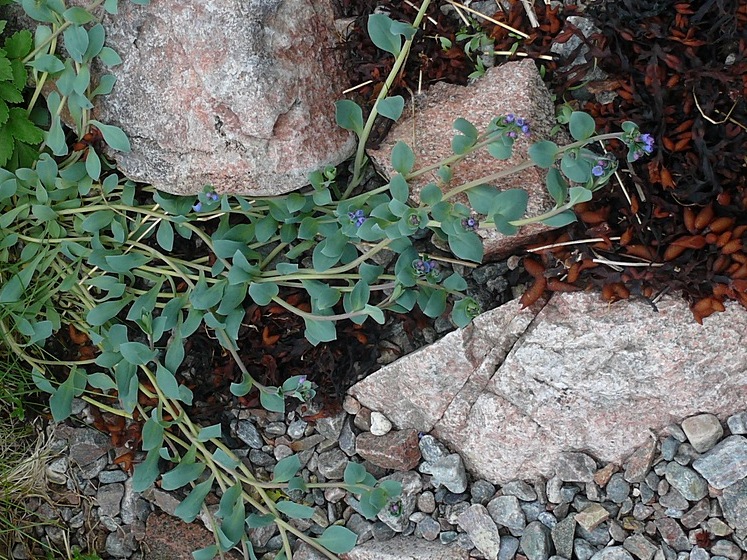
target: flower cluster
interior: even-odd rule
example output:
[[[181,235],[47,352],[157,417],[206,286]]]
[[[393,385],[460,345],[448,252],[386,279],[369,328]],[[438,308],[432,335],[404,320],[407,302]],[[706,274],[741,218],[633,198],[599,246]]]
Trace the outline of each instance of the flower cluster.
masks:
[[[638,133],[639,134],[632,135],[627,138],[627,142],[629,147],[630,152],[629,161],[636,161],[645,155],[650,155],[654,150],[654,139],[652,135],[647,133],[642,134]]]
[[[424,259],[420,258],[413,261],[412,264],[413,267],[418,276],[424,276],[428,275],[432,273],[437,273],[438,265],[432,260]]]
[[[397,517],[401,515],[403,511],[403,505],[401,499],[391,503],[388,507],[389,512],[391,516]]]
[[[498,121],[505,126],[507,130],[507,136],[511,138],[517,138],[520,132],[527,136],[531,134],[529,121],[528,120],[509,113]]]
[[[208,202],[216,202],[221,198],[216,192],[212,191],[205,193]],[[192,207],[195,212],[200,212],[202,209],[202,202],[198,200],[198,202]]]
[[[470,216],[470,217],[462,219],[461,222],[462,227],[467,231],[475,231],[479,226],[479,222],[475,217]]]
[[[613,171],[617,168],[617,164],[616,159],[613,154],[607,154],[606,156],[598,158],[595,162],[591,170],[592,175],[595,177],[601,177],[607,173]]]
[[[348,216],[353,223],[354,223],[356,227],[360,227],[367,219],[365,215],[364,211],[359,209],[353,212],[348,212]]]

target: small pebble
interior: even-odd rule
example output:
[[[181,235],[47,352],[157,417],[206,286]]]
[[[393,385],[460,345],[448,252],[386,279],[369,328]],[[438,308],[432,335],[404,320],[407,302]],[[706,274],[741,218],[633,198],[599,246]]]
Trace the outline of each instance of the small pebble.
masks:
[[[376,411],[372,411],[370,418],[370,429],[371,433],[375,435],[380,436],[384,435],[390,432],[392,428],[391,422],[382,414]]]

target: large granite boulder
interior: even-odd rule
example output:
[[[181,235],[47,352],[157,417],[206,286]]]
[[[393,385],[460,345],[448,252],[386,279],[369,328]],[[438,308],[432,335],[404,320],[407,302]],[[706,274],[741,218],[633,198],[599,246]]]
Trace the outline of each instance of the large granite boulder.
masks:
[[[95,115],[100,121],[120,126],[132,140],[132,153],[114,153],[120,168],[131,178],[150,183],[167,192],[186,194],[199,192],[208,183],[218,191],[259,195],[281,194],[303,186],[309,172],[329,164],[336,165],[350,156],[354,148],[354,137],[336,126],[334,101],[342,97],[345,79],[335,33],[330,0],[159,0],[143,6],[120,2],[120,13],[106,18],[107,44],[120,53],[123,63],[111,69],[118,79],[113,92],[98,104]]]
[[[609,304],[593,293],[557,293],[543,306],[522,310],[515,301],[478,317],[470,327],[453,332],[434,344],[392,363],[354,386],[350,391],[364,406],[382,412],[400,429],[410,428],[430,432],[462,456],[468,469],[477,477],[496,483],[551,475],[561,452],[584,449],[604,462],[620,462],[648,440],[648,429],[659,431],[673,422],[707,409],[722,419],[743,408],[747,398],[747,354],[744,350],[747,312],[737,304],[697,325],[684,301],[671,297],[657,303],[658,313],[642,299]]]

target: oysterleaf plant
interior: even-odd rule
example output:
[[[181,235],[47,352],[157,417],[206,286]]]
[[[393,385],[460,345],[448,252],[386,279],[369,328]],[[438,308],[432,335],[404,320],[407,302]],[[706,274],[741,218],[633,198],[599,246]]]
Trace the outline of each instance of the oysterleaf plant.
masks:
[[[481,262],[484,253],[477,229],[491,226],[509,236],[524,224],[539,222],[558,227],[576,220],[572,208],[605,184],[618,166],[613,156],[589,149],[601,140],[620,139],[629,146],[631,161],[652,150],[652,141],[632,123],[624,123],[622,133],[595,135],[594,119],[579,111],[565,114],[573,142],[563,147],[544,139],[531,145],[527,161],[471,182],[453,185],[453,168],[478,149],[501,161],[510,158],[516,140],[530,135],[530,124],[516,115],[496,116],[482,132],[464,118],[454,122],[453,154],[437,164],[419,167],[412,149],[402,141],[393,148],[391,163],[395,172],[386,185],[364,191],[365,144],[378,115],[397,121],[405,107],[403,97],[388,95],[430,1],[424,1],[412,26],[378,13],[369,17],[368,29],[373,42],[396,60],[367,119],[352,100],[337,101],[337,123],[359,138],[351,179],[340,186],[334,167],[311,173],[309,189],[275,197],[225,196],[208,187],[196,197],[178,197],[129,181],[109,162],[104,150],[129,151],[131,146],[121,128],[92,119],[93,99],[113,89],[115,77],[103,74],[94,82],[90,68],[94,60],[111,67],[122,60],[106,45],[101,10],[116,15],[118,0],[96,0],[86,7],[66,7],[64,0],[24,0],[17,2],[38,25],[5,38],[0,54],[0,263],[0,334],[4,345],[28,364],[34,384],[47,394],[54,421],[68,418],[75,398],[142,424],[143,460],[134,469],[133,488],[142,492],[159,480],[163,490],[187,490],[175,514],[189,523],[203,513],[217,538],[215,544],[192,554],[201,560],[238,547],[247,559],[256,557],[246,529],[276,523],[283,545],[276,558],[292,558],[291,539],[301,539],[331,559],[353,548],[356,534],[335,524],[315,538],[297,529],[293,519],[309,519],[312,509],[287,497],[294,492],[339,486],[356,495],[360,512],[370,519],[396,500],[402,485],[378,481],[356,462],[348,463],[342,483],[316,483],[301,476],[301,462],[296,454],[277,462],[271,481],[262,479],[222,442],[221,425],[201,426],[188,417],[194,394],[177,377],[185,355],[185,340],[201,328],[213,334],[240,368],[242,377],[229,388],[238,397],[258,389],[261,403],[269,411],[284,412],[286,396],[307,402],[315,396],[315,386],[302,376],[294,376],[278,387],[264,386],[251,376],[239,357],[237,342],[247,303],[278,305],[304,318],[306,338],[314,345],[334,340],[339,320],[385,322],[385,311],[406,313],[416,306],[432,318],[448,312],[456,327],[465,327],[479,312],[479,305],[463,293],[468,284],[457,272],[443,276],[433,256],[417,253],[411,236],[427,229],[447,244],[458,260]],[[520,189],[500,190],[490,184],[536,165],[547,170],[547,188],[556,205],[540,216],[526,217],[527,193]],[[79,333],[97,349],[88,359],[64,360],[50,353],[46,344],[63,326]],[[204,245],[215,258],[181,258],[173,249],[183,239]],[[281,296],[281,288],[296,288],[308,294],[308,307],[293,305]],[[424,187],[417,202],[411,198],[409,182],[429,172],[438,178]],[[386,250],[398,255],[391,271],[376,263],[375,255]],[[204,498],[214,490],[221,496],[217,511],[208,510]],[[472,208],[453,200],[465,192]]]

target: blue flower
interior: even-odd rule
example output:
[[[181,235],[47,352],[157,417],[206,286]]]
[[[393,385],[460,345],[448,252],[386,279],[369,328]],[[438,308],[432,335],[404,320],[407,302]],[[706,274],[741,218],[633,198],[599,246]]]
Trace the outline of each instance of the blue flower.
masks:
[[[604,169],[602,165],[597,164],[597,165],[593,167],[591,171],[594,176],[599,177],[603,175],[604,173]]]
[[[510,123],[514,122],[515,118],[515,116],[514,115],[509,113],[505,117],[505,121],[506,123]]]
[[[429,274],[437,269],[437,264],[431,260],[417,259],[413,261],[412,265],[417,274],[424,276]]]
[[[219,200],[220,196],[216,193],[215,192],[211,192],[207,194],[207,198],[214,202]]]
[[[525,124],[521,126],[521,127],[522,132],[526,135],[529,135],[530,133],[530,128],[528,124]]]
[[[356,227],[361,227],[366,220],[367,219],[365,215],[364,211],[359,209],[354,212],[348,212],[348,215],[351,221],[355,223]]]
[[[518,117],[520,118],[516,118],[516,125],[520,127],[522,127],[525,123],[525,119]]]
[[[477,229],[479,225],[478,220],[472,217],[461,219],[461,224],[464,229],[468,231],[473,231]]]
[[[192,208],[194,212],[200,212],[202,209],[202,203],[198,201]]]

